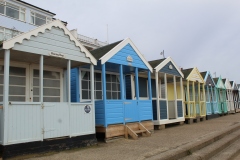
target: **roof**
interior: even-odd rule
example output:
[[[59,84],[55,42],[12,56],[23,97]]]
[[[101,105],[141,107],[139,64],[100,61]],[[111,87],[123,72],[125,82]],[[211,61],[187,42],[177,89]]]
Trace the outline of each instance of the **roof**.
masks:
[[[21,0],[16,0],[16,1],[24,4],[27,5],[31,6],[46,12],[52,14],[53,15],[57,15],[54,13],[49,11],[36,6],[28,3]]]
[[[52,27],[57,27],[63,30],[64,33],[69,36],[70,41],[73,41],[77,47],[79,47],[81,52],[85,53],[86,57],[88,57],[90,60],[92,64],[96,65],[97,63],[97,61],[87,49],[76,39],[66,27],[60,20],[56,20],[46,24],[42,25],[28,32],[23,33],[16,36],[6,41],[3,41],[2,45],[0,46],[4,49],[10,49],[14,47],[15,43],[19,43],[19,44],[23,43],[24,38],[25,39],[28,40],[33,36],[37,37],[39,33],[44,33],[47,29],[50,30],[51,30]]]
[[[159,59],[147,62],[153,67],[151,68],[153,68],[157,67],[160,63],[164,61],[166,58],[162,58],[164,59]]]
[[[217,78],[213,78],[213,79],[215,83],[216,84],[217,84],[219,77],[215,77]]]
[[[231,87],[233,85],[233,81],[230,81]]]
[[[222,79],[222,80],[225,85],[226,79],[226,78],[224,79]]]
[[[118,41],[107,45],[96,49],[90,51],[93,56],[98,60],[102,57],[112,49],[124,40],[120,40],[122,41]]]
[[[200,72],[201,76],[205,79],[205,77],[207,73],[207,71],[203,72]]]
[[[188,68],[190,69],[186,69],[182,70],[182,73],[184,74],[185,80],[187,78],[193,69],[194,68]]]

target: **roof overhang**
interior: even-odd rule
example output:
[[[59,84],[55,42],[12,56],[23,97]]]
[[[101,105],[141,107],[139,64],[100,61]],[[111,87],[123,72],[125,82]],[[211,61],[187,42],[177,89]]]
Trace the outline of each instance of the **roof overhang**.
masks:
[[[135,51],[138,55],[140,58],[151,72],[153,72],[153,70],[151,66],[141,53],[134,44],[131,40],[130,38],[127,38],[125,39],[120,43],[113,48],[98,60],[102,61],[101,62],[101,64],[104,64],[105,63],[118,52],[125,46],[128,44],[130,44]]]
[[[166,58],[164,61],[163,61],[157,66],[154,68],[156,72],[160,72],[158,71],[161,70],[167,63],[172,62],[172,63],[182,77],[184,78],[184,75],[183,74],[176,64],[171,57]]]
[[[8,40],[3,42],[2,45],[2,49],[9,49],[13,48],[15,43],[17,43],[21,44],[25,38],[26,39],[28,40],[32,37],[30,36],[34,36],[37,37],[39,33],[43,33],[47,30],[45,29],[51,30],[52,27],[57,27],[61,29],[63,29],[64,33],[69,36],[70,40],[74,42],[76,46],[80,48],[81,52],[85,53],[86,57],[88,57],[90,60],[92,64],[97,65],[97,61],[87,49],[76,39],[66,27],[60,20],[55,20],[50,23],[40,26],[39,27],[34,29],[30,31],[19,35]]]

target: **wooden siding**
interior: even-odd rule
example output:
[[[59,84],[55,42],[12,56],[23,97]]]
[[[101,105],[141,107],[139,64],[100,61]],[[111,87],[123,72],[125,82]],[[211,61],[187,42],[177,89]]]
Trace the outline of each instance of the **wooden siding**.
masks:
[[[80,102],[80,98],[79,87],[79,77],[78,68],[73,68],[75,69],[71,69],[71,102]]]
[[[124,123],[124,114],[123,101],[119,100],[107,100],[105,105],[106,115],[105,114],[106,121],[106,125],[113,124]],[[133,104],[133,107],[135,107],[135,104]]]
[[[107,61],[108,62],[114,63],[117,64],[123,64],[123,65],[136,67],[144,69],[148,69],[144,62],[141,59],[135,51],[130,44],[128,44],[124,47],[118,52]],[[133,60],[132,62],[128,62],[127,59],[128,56],[131,56]]]
[[[42,111],[41,104],[39,103],[31,103],[27,104],[21,103],[18,104],[17,102],[9,106],[9,110],[8,116],[7,116],[9,120],[8,127],[8,144],[14,144],[26,142],[38,141],[42,140]],[[52,122],[47,122],[50,123]]]
[[[206,81],[205,80],[206,85],[212,84],[210,85],[214,87],[215,86],[213,81],[210,75],[208,74]]]
[[[0,144],[2,144],[3,140],[3,129],[4,131],[3,124],[3,108],[0,108],[0,122],[1,120],[0,125]],[[3,106],[2,103],[1,106]]]
[[[59,137],[68,136],[70,132],[69,119],[69,107],[67,102],[63,103],[56,103],[52,102],[54,103],[44,103],[44,114],[43,112],[44,118],[44,139],[53,138]]]
[[[198,73],[196,69],[193,69],[189,76],[188,75],[188,80],[193,81],[197,81],[201,83],[204,83],[203,79],[199,72]]]
[[[175,67],[172,62],[169,62],[158,72],[165,73],[178,76],[181,77],[181,75]],[[172,65],[172,69],[169,68],[170,65]]]
[[[138,106],[140,109],[140,121],[149,120],[153,120],[152,107],[152,101],[150,100],[139,100],[138,102]]]
[[[156,105],[157,100],[152,100],[152,106],[153,116],[153,120],[157,120],[157,103]]]
[[[23,40],[22,44],[18,44],[18,43],[15,44],[13,49],[16,50],[38,54],[41,54],[47,56],[49,55],[49,52],[55,52],[64,54],[66,59],[68,59],[83,62],[90,63],[90,59],[85,56],[85,53],[82,53],[79,47],[76,46],[74,42],[70,40],[69,36],[65,34],[63,30],[55,27],[52,27],[51,31],[47,30],[46,29],[45,33],[39,33],[37,37],[32,36],[29,40]]]
[[[100,125],[104,126],[105,124],[105,109],[103,100],[98,100],[96,101],[95,102],[95,121],[96,125]]]
[[[167,101],[165,100],[160,100],[159,104],[160,102],[160,119],[167,119],[168,118],[167,113]]]
[[[182,101],[177,101],[177,107],[178,117],[183,117],[183,110]]]
[[[86,103],[73,103],[71,104],[70,113],[70,121],[71,127],[70,125],[71,132],[71,136],[76,136],[90,134],[94,134],[95,132],[95,114],[94,105],[93,105]],[[88,113],[87,114],[84,110],[84,108],[87,104],[88,105],[91,107],[91,111]]]

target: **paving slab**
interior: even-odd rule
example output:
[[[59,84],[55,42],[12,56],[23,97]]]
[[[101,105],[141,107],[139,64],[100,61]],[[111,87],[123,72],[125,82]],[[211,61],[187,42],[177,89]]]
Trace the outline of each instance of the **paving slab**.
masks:
[[[31,155],[31,160],[57,160],[62,159],[73,160],[77,159],[86,160],[119,160],[131,160],[135,159],[140,160],[147,159],[170,150],[177,149],[175,148],[181,149],[182,146],[212,135],[225,130],[229,127],[230,128],[235,125],[240,124],[240,113],[238,114],[230,115],[217,118],[197,123],[181,125],[177,125],[169,128],[168,127],[164,130],[156,130],[151,137],[141,137],[137,140],[127,139],[122,139],[118,140],[108,143],[99,142],[97,146],[81,149],[76,149],[67,151],[63,151],[58,153],[52,153],[37,155]]]

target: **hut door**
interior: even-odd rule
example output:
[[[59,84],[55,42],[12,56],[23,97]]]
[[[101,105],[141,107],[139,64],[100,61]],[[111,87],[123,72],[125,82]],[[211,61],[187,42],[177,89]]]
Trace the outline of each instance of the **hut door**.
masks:
[[[124,103],[124,110],[125,114],[124,117],[124,121],[125,123],[138,121],[138,113],[140,113],[136,110],[138,110],[137,104],[138,102],[130,100],[125,100]]]

